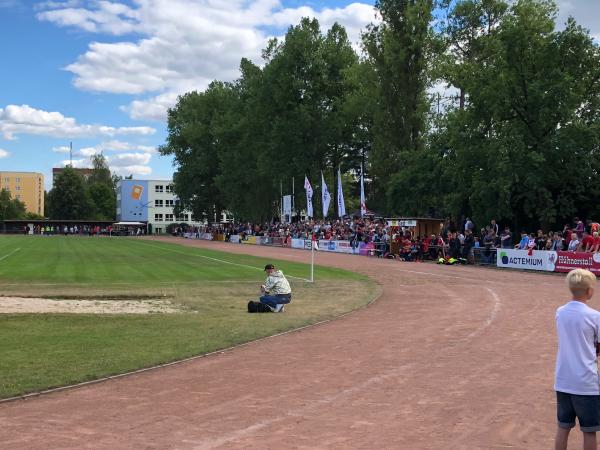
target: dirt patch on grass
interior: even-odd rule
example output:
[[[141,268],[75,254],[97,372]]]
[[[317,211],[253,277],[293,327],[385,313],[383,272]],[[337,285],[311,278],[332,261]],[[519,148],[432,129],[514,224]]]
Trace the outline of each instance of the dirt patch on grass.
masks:
[[[182,309],[170,302],[162,300],[142,300],[138,301],[126,300],[117,301],[109,300],[57,300],[41,298],[11,297],[0,297],[0,314],[29,313],[64,313],[87,314],[140,314],[163,313],[175,313],[182,312]]]

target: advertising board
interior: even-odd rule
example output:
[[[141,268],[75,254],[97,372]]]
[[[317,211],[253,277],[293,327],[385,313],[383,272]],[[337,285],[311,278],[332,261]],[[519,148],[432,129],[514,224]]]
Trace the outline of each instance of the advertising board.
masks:
[[[557,254],[557,260],[555,266],[555,272],[567,272],[579,268],[586,269],[597,275],[600,275],[600,253],[573,252],[567,251],[559,251]]]
[[[531,252],[527,250],[511,249],[498,249],[497,254],[497,267],[502,268],[511,268],[528,270],[547,271],[553,272],[555,269],[555,264],[557,260],[557,252],[553,251],[539,251],[535,250]]]

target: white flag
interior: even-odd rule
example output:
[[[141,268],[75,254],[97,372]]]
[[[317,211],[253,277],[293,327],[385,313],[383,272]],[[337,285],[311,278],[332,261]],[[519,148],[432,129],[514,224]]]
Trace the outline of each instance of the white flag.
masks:
[[[342,186],[342,181],[340,168],[338,168],[338,194],[337,192],[338,198],[338,216],[341,218],[345,216],[346,214],[345,205]]]
[[[305,180],[304,187],[306,191],[307,205],[307,217],[312,218],[313,216],[313,209],[312,200],[313,192],[312,187],[307,177],[305,175]]]
[[[322,175],[322,202],[323,218],[327,217],[329,207],[330,203],[331,197],[324,179],[323,172]]]
[[[364,183],[363,168],[361,164],[361,182],[360,203],[360,207],[361,217],[362,217],[367,213],[367,209],[365,200]]]

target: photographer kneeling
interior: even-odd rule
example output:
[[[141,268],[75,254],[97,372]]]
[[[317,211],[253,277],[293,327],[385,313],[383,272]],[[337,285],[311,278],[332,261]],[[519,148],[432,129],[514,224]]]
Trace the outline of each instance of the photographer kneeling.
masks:
[[[270,307],[273,312],[284,312],[284,305],[291,302],[291,289],[288,281],[280,270],[276,270],[273,264],[267,264],[264,269],[267,274],[267,278],[265,282],[261,287],[261,293],[263,294],[260,298],[261,303]]]

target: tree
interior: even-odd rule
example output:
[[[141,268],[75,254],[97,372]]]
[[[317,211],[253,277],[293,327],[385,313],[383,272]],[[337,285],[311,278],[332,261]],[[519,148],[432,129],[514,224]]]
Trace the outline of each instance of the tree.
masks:
[[[116,215],[116,185],[119,179],[116,175],[111,174],[106,158],[102,154],[92,155],[91,161],[92,163],[92,172],[90,176],[87,180],[87,187],[92,208],[91,217],[98,220],[114,220]]]
[[[598,174],[595,155],[599,147],[597,107],[600,90],[600,52],[590,35],[571,19],[563,31],[554,31],[555,3],[543,0],[519,0],[504,11],[504,1],[481,0],[457,3],[458,11],[482,11],[482,5],[500,11],[492,25],[483,26],[485,14],[477,13],[468,26],[473,27],[470,58],[461,58],[457,68],[447,71],[447,80],[452,83],[457,73],[461,74],[461,87],[465,92],[465,101],[459,108],[448,111],[439,130],[437,141],[447,174],[453,174],[449,189],[453,194],[447,198],[455,212],[474,216],[475,220],[486,222],[492,217],[512,222],[515,227],[561,225],[575,214],[587,215],[596,208],[598,191],[590,186],[590,181]]]
[[[89,219],[92,212],[93,205],[89,197],[85,182],[82,176],[77,173],[68,165],[55,179],[53,188],[50,194],[50,203],[51,207],[50,214],[50,218],[55,219],[78,220]]]
[[[427,59],[430,43],[429,25],[432,18],[433,0],[378,0],[376,4],[382,19],[379,25],[371,26],[363,37],[363,45],[367,55],[367,62],[374,75],[371,93],[378,105],[373,110],[373,146],[369,159],[375,197],[375,207],[390,211],[404,211],[421,192],[415,192],[407,176],[412,173],[411,163],[420,157],[424,146],[428,105],[426,91],[428,84]],[[395,195],[400,190],[404,195]]]
[[[25,204],[17,199],[12,199],[10,191],[6,189],[2,189],[0,192],[0,212],[2,220],[21,219],[25,217],[26,213],[26,209]]]
[[[214,120],[224,112],[226,96],[230,94],[230,86],[224,83],[213,82],[205,93],[191,92],[180,97],[176,106],[168,111],[168,132],[167,143],[159,149],[162,155],[172,155],[178,167],[174,175],[174,189],[180,200],[180,205],[176,209],[176,215],[184,210],[190,210],[195,218],[212,221],[221,216],[224,206],[216,181],[219,171],[219,142],[213,128]]]

